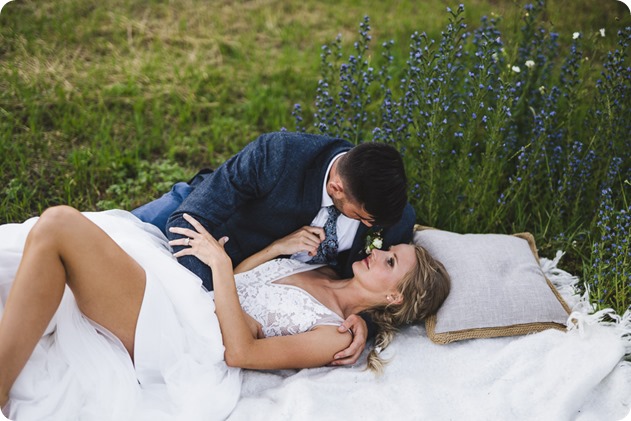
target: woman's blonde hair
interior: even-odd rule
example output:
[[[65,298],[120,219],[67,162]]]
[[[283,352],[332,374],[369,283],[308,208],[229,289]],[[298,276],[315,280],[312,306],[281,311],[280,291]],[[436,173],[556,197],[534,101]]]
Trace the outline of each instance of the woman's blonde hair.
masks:
[[[417,265],[399,282],[398,289],[403,299],[400,304],[390,304],[369,309],[365,311],[377,326],[377,332],[373,347],[368,356],[367,367],[375,372],[381,373],[386,362],[379,355],[390,343],[398,329],[398,327],[422,321],[427,317],[436,313],[450,292],[450,278],[442,263],[432,257],[424,248],[415,245]]]

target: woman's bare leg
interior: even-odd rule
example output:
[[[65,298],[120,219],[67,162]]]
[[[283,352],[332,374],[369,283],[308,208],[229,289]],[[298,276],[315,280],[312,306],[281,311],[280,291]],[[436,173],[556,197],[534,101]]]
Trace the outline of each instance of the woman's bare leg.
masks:
[[[67,282],[72,291],[79,307],[84,314],[109,330],[119,338],[133,359],[135,329],[145,289],[145,274],[143,268],[128,255],[101,229],[73,208],[61,206],[46,210],[28,235],[23,255],[0,322],[0,407],[6,404],[9,391],[28,359],[59,305]]]

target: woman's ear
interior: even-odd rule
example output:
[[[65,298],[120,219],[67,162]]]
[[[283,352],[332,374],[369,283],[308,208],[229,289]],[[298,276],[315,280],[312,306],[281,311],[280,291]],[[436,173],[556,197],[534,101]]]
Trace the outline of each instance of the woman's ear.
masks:
[[[399,305],[403,302],[403,298],[402,294],[398,293],[392,295],[393,299],[392,299],[391,303],[398,305]]]
[[[402,295],[400,293],[396,292],[397,293],[390,294],[386,296],[386,297],[388,304],[392,304],[399,305],[402,303],[403,299]]]

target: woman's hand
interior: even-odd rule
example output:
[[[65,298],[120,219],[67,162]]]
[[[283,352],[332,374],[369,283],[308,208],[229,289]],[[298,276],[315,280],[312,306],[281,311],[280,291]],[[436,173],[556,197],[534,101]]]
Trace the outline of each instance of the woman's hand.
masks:
[[[169,241],[170,246],[181,246],[185,247],[173,255],[178,258],[187,255],[193,255],[209,266],[213,269],[229,266],[232,270],[232,263],[230,258],[224,249],[224,244],[228,241],[228,237],[221,237],[218,241],[196,220],[188,214],[183,214],[184,219],[192,225],[195,230],[178,227],[171,227],[170,232],[183,235],[185,237]]]
[[[325,233],[323,227],[303,226],[303,227],[284,237],[272,243],[272,246],[277,254],[278,255],[291,255],[298,252],[306,252],[311,256],[315,256],[320,244],[325,238]]]

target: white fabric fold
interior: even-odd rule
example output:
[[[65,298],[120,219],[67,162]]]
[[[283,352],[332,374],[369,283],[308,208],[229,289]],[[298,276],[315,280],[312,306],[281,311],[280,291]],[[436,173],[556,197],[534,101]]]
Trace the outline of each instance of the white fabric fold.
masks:
[[[457,420],[495,420],[618,421],[628,416],[631,405],[631,364],[622,358],[631,351],[631,313],[617,317],[607,310],[594,312],[586,293],[581,297],[574,291],[578,278],[558,268],[560,254],[553,260],[541,259],[542,268],[573,309],[568,332],[549,330],[528,336],[471,340],[442,345],[431,343],[421,325],[404,328],[382,355],[391,361],[380,378],[365,370],[363,362],[354,367],[275,371],[241,371],[244,380],[241,386],[238,370],[230,370],[221,362],[223,350],[216,320],[205,303],[208,297],[200,295],[199,281],[172,260],[159,267],[161,277],[178,281],[160,283],[187,329],[195,333],[190,340],[201,344],[184,353],[176,363],[164,367],[165,386],[139,387],[124,350],[115,347],[102,335],[73,338],[77,333],[94,330],[93,325],[79,314],[71,296],[67,295],[48,332],[55,332],[42,339],[12,393],[11,413],[20,413],[20,419],[109,420],[114,419],[251,420]],[[95,219],[114,218],[113,223],[103,222],[109,234],[119,239],[127,251],[145,267],[152,267],[163,252],[169,254],[160,233],[146,226],[140,243],[129,235],[139,224],[124,213],[113,212]],[[15,272],[25,237],[24,230],[33,220],[23,225],[1,226],[2,250],[0,257],[0,310]]]
[[[45,336],[41,339],[10,393],[9,418],[17,421],[50,419],[55,420],[223,420],[228,416],[238,399],[241,382],[240,370],[227,367],[223,360],[224,349],[212,298],[201,287],[201,281],[172,257],[165,237],[153,226],[142,223],[130,213],[121,210],[86,214],[112,237],[145,269],[152,294],[161,300],[157,309],[143,306],[136,335],[138,342],[143,312],[148,311],[149,317],[142,321],[151,331],[152,325],[160,332],[156,341],[148,341],[148,347],[159,342],[161,349],[146,349],[136,355],[137,359],[144,355],[152,371],[148,374],[142,370],[137,373],[128,354],[117,339],[81,314],[68,287]],[[0,225],[0,302],[4,302],[16,272],[26,236],[37,219],[32,219],[22,224]]]

